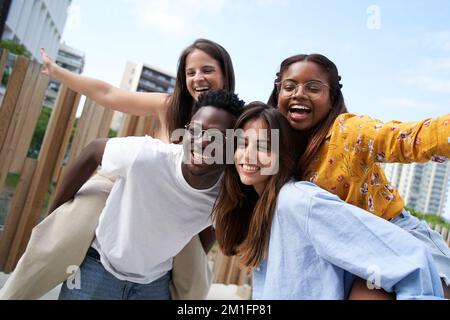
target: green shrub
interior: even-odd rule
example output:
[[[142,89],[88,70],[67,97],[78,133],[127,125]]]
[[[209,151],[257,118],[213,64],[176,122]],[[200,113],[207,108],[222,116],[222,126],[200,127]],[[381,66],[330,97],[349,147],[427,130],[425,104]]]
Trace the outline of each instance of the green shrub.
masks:
[[[450,229],[450,223],[448,223],[445,219],[438,215],[429,213],[425,213],[419,212],[411,208],[407,208],[408,211],[414,216],[418,218],[434,225],[441,225],[446,228]]]
[[[26,48],[25,46],[14,40],[4,40],[0,41],[0,48],[5,49],[6,49],[10,52],[16,55],[20,55],[30,59],[32,57],[30,53]]]
[[[51,115],[52,109],[47,107],[43,107],[40,114],[32,140],[30,146],[27,156],[30,158],[37,159],[39,154],[40,149],[43,141],[48,123]]]

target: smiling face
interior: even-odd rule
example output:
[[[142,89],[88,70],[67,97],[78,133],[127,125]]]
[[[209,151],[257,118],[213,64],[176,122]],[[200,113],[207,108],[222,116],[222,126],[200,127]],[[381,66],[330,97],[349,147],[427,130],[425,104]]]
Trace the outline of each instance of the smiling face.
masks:
[[[253,186],[258,194],[261,195],[267,183],[271,176],[263,173],[264,169],[270,168],[276,160],[276,155],[271,150],[270,136],[267,123],[261,119],[252,119],[245,123],[243,127],[243,134],[238,137],[237,145],[235,153],[235,166],[241,181],[244,185]]]
[[[323,94],[319,98],[312,100],[305,94],[305,90],[299,89],[296,93],[289,97],[284,96],[280,91],[278,94],[278,108],[281,113],[286,116],[292,128],[299,130],[308,130],[314,127],[324,119],[330,111],[331,107],[330,93],[329,89],[325,85]],[[326,73],[322,71],[320,67],[315,63],[307,61],[302,61],[291,64],[287,70],[282,75],[281,82],[289,80],[296,84],[303,84],[312,81],[318,81],[328,86],[328,78]]]
[[[186,58],[186,66],[185,70],[186,74],[186,85],[191,96],[197,101],[200,95],[210,90],[218,90],[224,88],[224,76],[219,64],[216,60],[203,51],[195,48]]]
[[[214,175],[223,170],[223,158],[221,163],[215,162],[216,150],[224,154],[225,145],[224,140],[218,139],[214,141],[208,141],[202,134],[195,138],[195,133],[205,129],[215,137],[222,134],[226,134],[226,129],[232,129],[237,118],[223,109],[210,106],[199,108],[192,118],[190,124],[190,128],[195,129],[192,134],[188,129],[183,140],[183,145],[185,153],[183,164],[190,175],[195,176]]]

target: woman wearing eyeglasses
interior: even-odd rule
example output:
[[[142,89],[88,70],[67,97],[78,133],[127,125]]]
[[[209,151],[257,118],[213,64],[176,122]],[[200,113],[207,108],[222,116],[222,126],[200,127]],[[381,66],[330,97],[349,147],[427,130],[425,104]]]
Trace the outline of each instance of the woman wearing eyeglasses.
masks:
[[[396,294],[396,299],[443,299],[443,292],[439,277],[431,255],[423,243],[404,230],[357,207],[344,202],[336,196],[309,182],[292,180],[292,174],[295,170],[295,152],[303,149],[296,146],[287,120],[276,110],[260,102],[250,103],[236,122],[237,142],[234,154],[235,166],[226,166],[223,186],[216,201],[213,214],[218,242],[225,254],[238,255],[242,264],[253,270],[253,299],[341,300],[347,298],[354,275],[369,280],[374,286]]]
[[[338,196],[346,202],[357,206],[371,213],[390,221],[408,231],[427,245],[432,253],[433,257],[443,281],[446,297],[450,298],[450,251],[440,235],[411,215],[404,209],[404,202],[396,189],[391,187],[380,164],[391,162],[408,163],[412,162],[443,161],[450,156],[450,115],[413,123],[402,123],[395,121],[384,123],[365,116],[359,116],[347,113],[341,89],[340,78],[336,65],[323,55],[312,54],[310,55],[298,55],[288,58],[282,62],[269,103],[287,117],[291,127],[307,136],[308,144],[298,163],[297,170],[300,179],[310,181],[322,188]],[[369,292],[362,282],[356,282],[350,298],[364,297]]]

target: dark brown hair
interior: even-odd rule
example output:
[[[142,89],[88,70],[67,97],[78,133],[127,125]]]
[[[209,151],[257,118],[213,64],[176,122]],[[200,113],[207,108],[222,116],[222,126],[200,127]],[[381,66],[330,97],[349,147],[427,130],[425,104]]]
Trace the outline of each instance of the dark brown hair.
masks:
[[[224,182],[213,210],[213,219],[215,220],[216,236],[223,253],[227,255],[240,254],[242,264],[252,268],[258,265],[267,253],[271,227],[278,194],[283,185],[290,180],[295,168],[295,156],[292,150],[299,150],[295,146],[295,140],[291,137],[295,134],[284,116],[275,109],[261,102],[254,102],[249,104],[236,122],[235,129],[242,129],[249,120],[262,119],[267,123],[269,135],[271,137],[271,130],[279,129],[279,170],[277,174],[270,177],[260,198],[252,186],[246,186],[241,181],[234,165],[225,166]]]
[[[176,82],[174,91],[169,101],[169,105],[167,111],[167,125],[169,137],[174,130],[184,127],[190,120],[194,103],[194,99],[190,94],[186,85],[186,60],[189,54],[197,49],[203,51],[217,61],[223,74],[224,80],[224,88],[219,88],[233,93],[235,89],[235,80],[234,71],[231,59],[227,51],[220,45],[212,41],[205,39],[197,39],[194,43],[185,49],[182,53],[179,59]]]
[[[298,62],[307,61],[315,63],[327,74],[330,87],[330,91],[331,109],[327,117],[320,122],[313,128],[309,129],[305,134],[308,141],[305,152],[301,156],[297,166],[297,177],[302,180],[307,176],[307,169],[309,165],[313,160],[326,137],[335,120],[340,114],[348,112],[345,104],[343,95],[341,90],[342,86],[340,83],[341,78],[339,75],[338,70],[335,64],[325,56],[318,54],[314,54],[306,55],[302,54],[293,56],[286,59],[281,63],[280,70],[277,74],[276,82],[281,81],[283,75],[291,65]],[[268,102],[269,105],[276,107],[278,106],[278,94],[277,85],[275,84]]]
[[[224,110],[237,118],[241,115],[245,106],[245,102],[239,99],[238,95],[228,91],[224,90],[209,90],[208,92],[203,94],[199,96],[198,101],[194,104],[191,117],[202,107],[211,106]]]

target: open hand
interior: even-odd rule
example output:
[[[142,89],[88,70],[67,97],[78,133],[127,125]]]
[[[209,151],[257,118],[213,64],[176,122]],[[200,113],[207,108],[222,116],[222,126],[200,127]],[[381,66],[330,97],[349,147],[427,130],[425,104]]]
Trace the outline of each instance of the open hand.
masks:
[[[41,48],[40,50],[42,59],[43,61],[43,67],[41,72],[46,75],[51,76],[55,65],[54,61],[48,56],[44,48]]]

